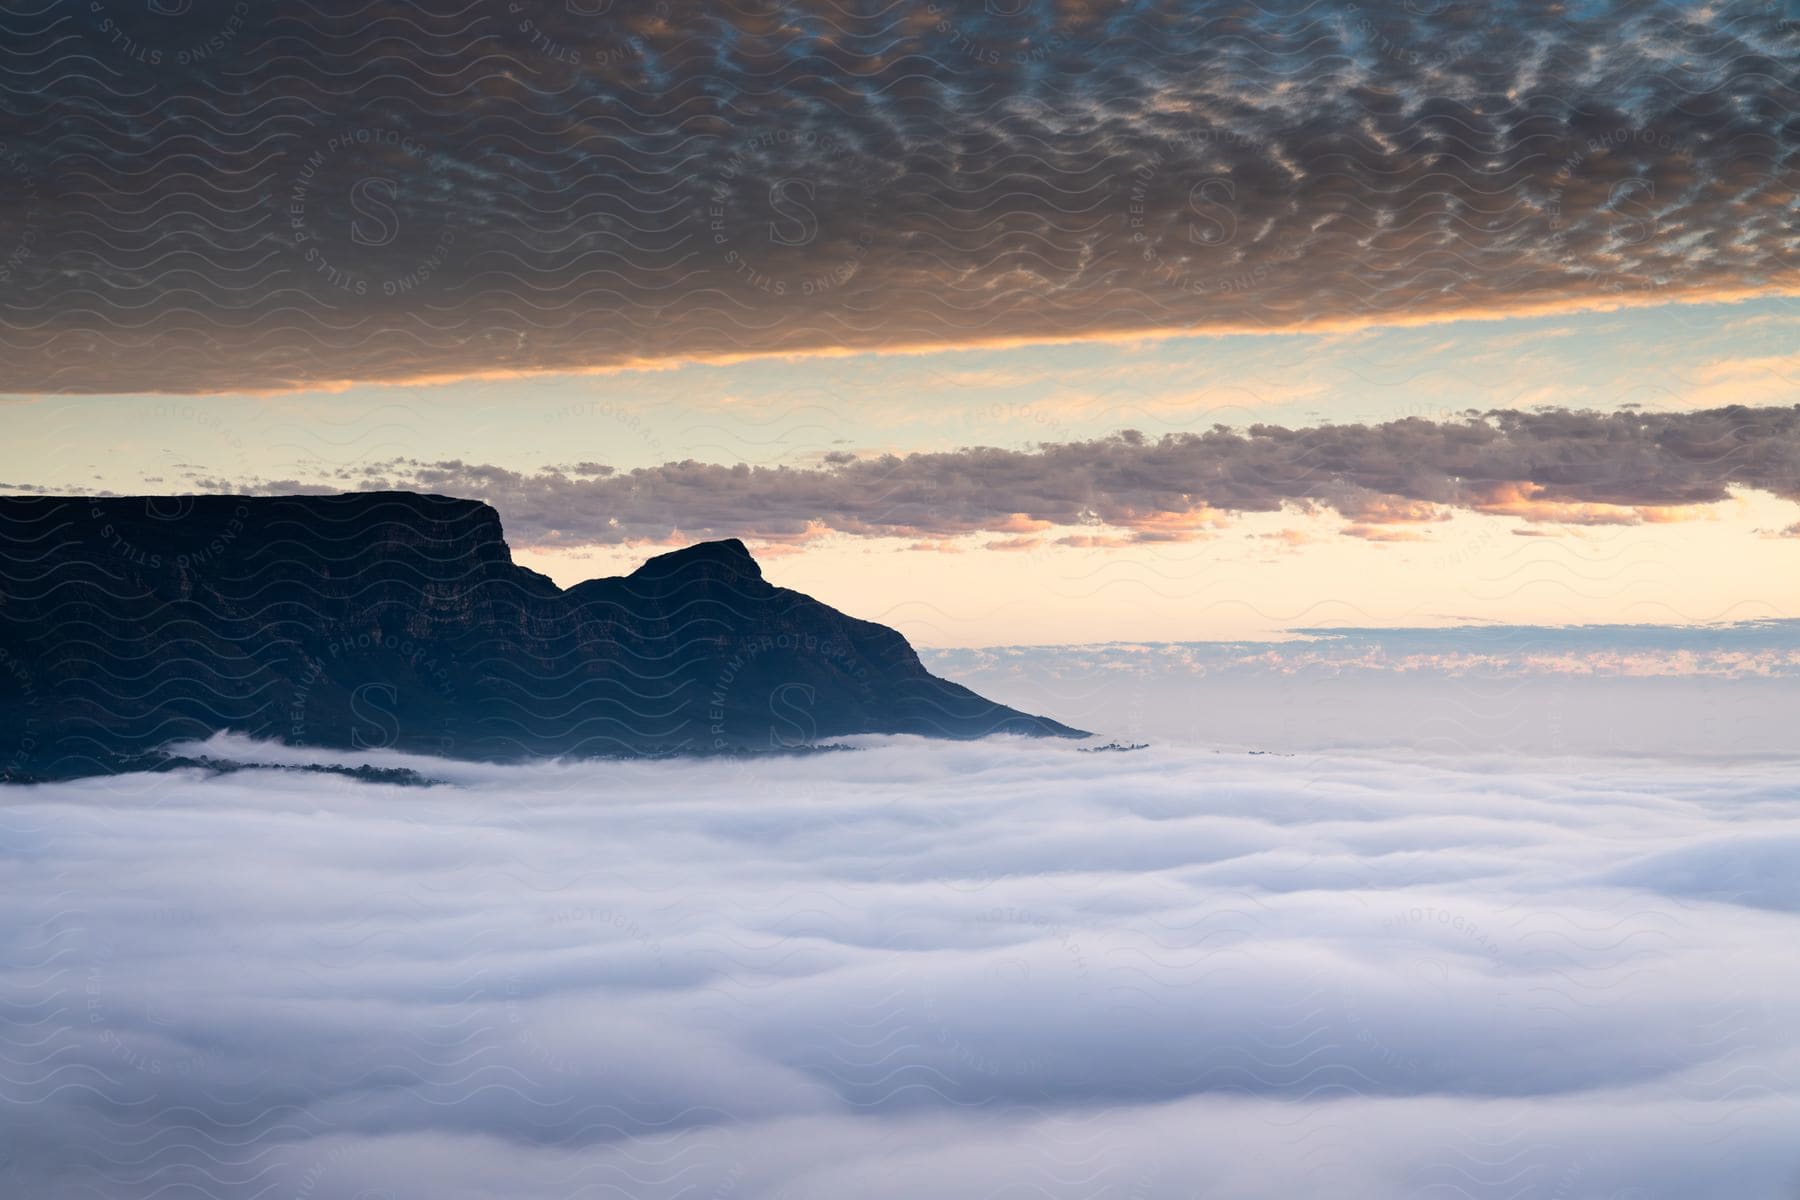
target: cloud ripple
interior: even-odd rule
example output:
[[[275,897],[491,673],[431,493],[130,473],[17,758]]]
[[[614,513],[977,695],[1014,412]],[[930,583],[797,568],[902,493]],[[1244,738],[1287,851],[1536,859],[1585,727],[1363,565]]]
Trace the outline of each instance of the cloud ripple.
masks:
[[[0,389],[17,392],[211,391],[602,367],[646,361],[1223,329],[1260,330],[1793,290],[1797,25],[1767,0],[1688,5],[1631,0],[1585,5],[1388,0],[1275,8],[1145,0],[1113,6],[1045,0],[943,0],[939,3],[728,2],[702,10],[664,1],[314,0],[275,8],[235,0],[47,0],[2,14]]]

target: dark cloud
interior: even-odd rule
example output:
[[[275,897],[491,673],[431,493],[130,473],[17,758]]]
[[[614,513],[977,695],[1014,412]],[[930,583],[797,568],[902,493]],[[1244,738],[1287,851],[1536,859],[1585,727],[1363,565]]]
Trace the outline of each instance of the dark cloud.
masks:
[[[640,1200],[991,1197],[1022,1189],[1061,1200],[1100,1196],[1258,1200],[1319,1194],[1374,1200],[1451,1190],[1484,1200],[1542,1193],[1674,1200],[1779,1196],[1800,1162],[1792,1124],[1800,1057],[1792,760],[1742,761],[1723,773],[1662,761],[1443,760],[1405,752],[1254,757],[1170,744],[1128,755],[1002,742],[951,744],[880,740],[827,761],[481,764],[410,760],[454,785],[411,790],[281,773],[150,775],[5,790],[0,1100],[9,1112],[0,1186],[30,1200],[202,1195],[222,1200],[505,1200],[621,1194]],[[227,757],[308,756],[221,736],[209,748]]]
[[[1382,0],[1272,10],[1253,5],[966,0],[891,5],[757,0],[701,7],[644,0],[345,2],[279,7],[233,0],[51,0],[0,16],[8,67],[0,86],[0,387],[13,391],[211,390],[613,365],[651,359],[1188,329],[1254,328],[1791,288],[1795,282],[1796,62],[1800,30],[1767,0],[1692,7],[1636,0],[1588,5]]]
[[[1376,425],[1254,426],[1150,438],[1131,430],[1097,440],[1050,444],[1026,450],[988,448],[834,461],[815,469],[681,462],[606,473],[595,464],[530,474],[484,465],[404,460],[341,473],[326,487],[412,489],[485,499],[499,509],[514,543],[578,545],[727,536],[783,541],[829,530],[855,535],[939,538],[981,532],[1024,536],[1057,527],[1084,527],[1104,545],[1108,526],[1147,542],[1198,536],[1233,512],[1272,512],[1287,506],[1336,510],[1358,537],[1407,536],[1454,511],[1514,516],[1537,523],[1627,524],[1679,516],[1678,508],[1724,501],[1735,486],[1800,500],[1800,406],[1682,413],[1537,411],[1497,411],[1456,420],[1403,419]],[[207,489],[287,493],[319,483],[202,480]]]

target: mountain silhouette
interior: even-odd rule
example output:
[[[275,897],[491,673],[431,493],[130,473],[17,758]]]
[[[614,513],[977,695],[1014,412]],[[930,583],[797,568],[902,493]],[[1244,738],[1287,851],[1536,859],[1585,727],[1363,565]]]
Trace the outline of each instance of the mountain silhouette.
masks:
[[[163,744],[229,730],[293,744],[349,750],[395,749],[469,758],[769,752],[797,749],[849,734],[1085,736],[1067,726],[994,703],[928,672],[902,635],[770,583],[740,540],[705,542],[652,558],[629,576],[589,580],[566,589],[512,561],[497,511],[485,503],[434,495],[383,492],[301,497],[0,498],[0,779],[55,778],[132,768]]]

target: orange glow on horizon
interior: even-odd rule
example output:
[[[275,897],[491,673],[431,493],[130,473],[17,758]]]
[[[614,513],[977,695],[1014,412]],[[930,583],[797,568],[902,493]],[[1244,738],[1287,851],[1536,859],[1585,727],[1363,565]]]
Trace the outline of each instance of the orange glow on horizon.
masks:
[[[1505,306],[1471,305],[1404,314],[1318,317],[1280,326],[1229,323],[1061,333],[1020,334],[882,345],[836,345],[757,351],[674,353],[652,358],[630,357],[594,364],[431,372],[388,378],[338,378],[212,391],[150,390],[140,394],[151,396],[213,396],[261,399],[311,393],[338,395],[358,387],[425,388],[464,383],[492,383],[551,377],[586,378],[675,371],[696,366],[720,367],[762,362],[802,362],[821,359],[906,357],[1075,345],[1140,346],[1184,338],[1327,336],[1352,334],[1374,329],[1398,329],[1703,304],[1734,304],[1756,300],[1800,297],[1800,278],[1752,287],[1678,290],[1674,288],[1636,294],[1603,294],[1523,302]],[[64,397],[59,393],[19,393],[12,399],[37,400]]]

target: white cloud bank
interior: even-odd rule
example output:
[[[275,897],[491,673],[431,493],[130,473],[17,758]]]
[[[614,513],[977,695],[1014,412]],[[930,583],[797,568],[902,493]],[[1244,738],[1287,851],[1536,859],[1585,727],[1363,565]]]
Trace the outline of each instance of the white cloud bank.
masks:
[[[1733,767],[1367,755],[1252,756],[1170,748],[1102,755],[1044,743],[929,744],[895,738],[856,753],[757,763],[426,765],[452,785],[412,790],[315,775],[145,776],[0,790],[0,1101],[6,1114],[0,1193],[28,1198],[316,1200],[1043,1197],[1393,1200],[1397,1197],[1791,1200],[1800,1184],[1799,798],[1791,759]]]

